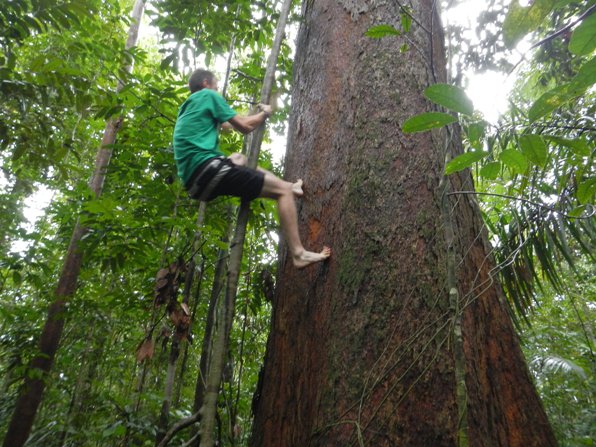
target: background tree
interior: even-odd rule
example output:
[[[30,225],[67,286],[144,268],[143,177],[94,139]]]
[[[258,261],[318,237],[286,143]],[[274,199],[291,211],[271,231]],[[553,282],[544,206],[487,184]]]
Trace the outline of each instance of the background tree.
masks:
[[[44,391],[46,377],[50,370],[61,339],[64,325],[64,313],[66,309],[66,302],[75,292],[82,261],[82,253],[79,244],[88,229],[77,221],[64,260],[64,264],[55,293],[55,299],[48,309],[48,316],[39,343],[39,352],[31,361],[30,370],[17,400],[11,421],[4,439],[4,445],[14,447],[24,445],[30,433]],[[118,130],[122,123],[123,116],[111,118],[107,121],[100,148],[97,153],[93,174],[88,186],[95,197],[100,196]],[[128,50],[136,45],[139,29],[144,7],[144,0],[137,0],[132,13],[131,26],[124,50]],[[124,72],[132,72],[132,64],[128,64],[123,67]],[[117,90],[121,90],[125,84],[119,83]]]

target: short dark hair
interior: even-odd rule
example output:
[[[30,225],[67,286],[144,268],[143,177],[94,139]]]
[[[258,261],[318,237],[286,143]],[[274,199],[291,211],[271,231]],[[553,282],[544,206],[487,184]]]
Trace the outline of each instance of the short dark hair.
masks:
[[[203,89],[203,85],[204,81],[212,82],[215,77],[214,73],[210,71],[203,69],[196,69],[192,74],[189,79],[189,86],[191,93],[193,93],[202,89]]]

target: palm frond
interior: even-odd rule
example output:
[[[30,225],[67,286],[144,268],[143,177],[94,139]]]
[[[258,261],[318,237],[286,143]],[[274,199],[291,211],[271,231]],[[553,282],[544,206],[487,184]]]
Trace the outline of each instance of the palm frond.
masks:
[[[571,360],[556,356],[546,355],[548,356],[534,356],[530,361],[530,367],[541,372],[575,374],[583,380],[587,380],[588,376],[583,368],[571,361]]]
[[[543,290],[543,282],[549,283],[556,293],[564,293],[566,283],[575,272],[575,262],[582,257],[593,262],[596,244],[596,222],[594,218],[575,219],[567,216],[569,208],[557,203],[555,207],[538,202],[525,203],[521,206],[511,205],[511,222],[493,221],[491,230],[498,236],[495,257],[500,269],[500,276],[503,287],[511,305],[514,317],[521,317],[525,319],[526,313],[535,302],[536,292]]]

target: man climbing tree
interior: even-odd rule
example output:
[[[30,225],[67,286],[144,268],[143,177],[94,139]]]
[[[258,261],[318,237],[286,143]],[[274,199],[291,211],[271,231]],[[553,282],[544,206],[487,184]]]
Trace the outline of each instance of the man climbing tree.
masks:
[[[223,130],[234,129],[244,134],[248,134],[265,122],[272,112],[272,106],[259,103],[260,112],[254,115],[246,116],[238,115],[217,92],[218,88],[218,80],[212,72],[198,68],[189,79],[190,96],[180,107],[174,133],[174,150],[178,173],[191,197],[205,202],[222,195],[238,196],[247,201],[260,197],[277,200],[281,227],[287,241],[294,266],[301,268],[313,263],[322,261],[329,258],[331,251],[328,246],[318,253],[305,250],[299,237],[297,221],[297,214],[294,198],[303,196],[302,180],[292,183],[280,179],[271,173],[261,168],[255,170],[246,167],[246,156],[236,153],[226,158],[219,148],[218,128],[220,124]]]

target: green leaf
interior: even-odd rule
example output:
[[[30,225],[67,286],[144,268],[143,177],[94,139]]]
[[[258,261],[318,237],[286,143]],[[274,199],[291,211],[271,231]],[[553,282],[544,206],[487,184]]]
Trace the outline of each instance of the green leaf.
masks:
[[[126,433],[126,427],[123,425],[119,423],[115,424],[117,425],[113,425],[103,430],[102,434],[102,438],[115,437],[121,436]]]
[[[515,172],[521,174],[526,171],[528,166],[527,161],[524,155],[520,151],[513,149],[509,149],[502,152],[499,157],[501,161]]]
[[[396,35],[401,35],[400,31],[390,25],[384,24],[380,25],[374,26],[368,29],[364,34],[365,36],[373,38],[382,38],[387,36]]]
[[[567,139],[562,137],[554,136],[544,136],[544,138],[557,144],[563,146],[570,148],[576,155],[583,156],[590,156],[590,149],[587,143],[584,138],[571,139]]]
[[[467,152],[458,156],[453,159],[446,165],[445,170],[445,174],[448,175],[462,170],[469,167],[474,163],[480,160],[489,154],[488,152],[478,151],[473,151],[471,152]]]
[[[172,64],[177,59],[177,54],[178,53],[174,52],[163,59],[160,64],[160,68],[161,70],[165,70],[168,66]]]
[[[454,85],[444,84],[435,84],[430,86],[424,91],[424,95],[429,99],[435,103],[441,105],[450,110],[467,115],[472,115],[474,110],[472,102],[467,96],[463,89]]]
[[[576,91],[582,92],[596,83],[596,56],[590,60],[582,64],[579,69],[578,74],[572,79],[570,83]]]
[[[22,282],[22,278],[23,280],[21,273],[17,272],[19,271],[14,270],[12,273],[12,278],[15,285],[20,285]]]
[[[479,141],[484,135],[486,127],[486,123],[483,121],[479,121],[481,122],[477,122],[470,124],[467,128],[467,136],[470,141]]]
[[[580,68],[578,73],[569,83],[558,86],[543,94],[531,107],[528,114],[529,119],[533,122],[542,117],[547,115],[557,108],[574,99],[584,94],[586,90],[596,82],[596,58],[593,58],[589,61],[584,63]]]
[[[587,208],[587,206],[585,205],[581,205],[568,212],[567,214],[572,217],[577,217],[575,218],[581,217],[584,212]]]
[[[496,161],[494,162],[490,162],[486,164],[481,168],[480,172],[480,176],[487,179],[492,180],[497,179],[500,173],[502,166],[501,162]]]
[[[503,25],[503,36],[505,44],[510,50],[528,33],[537,29],[555,5],[556,0],[534,0],[531,5],[527,7],[520,6],[518,0],[513,0],[511,3]]]
[[[528,113],[528,116],[531,122],[533,122],[549,114],[554,110],[558,108],[575,97],[576,95],[570,93],[570,88],[569,84],[564,84],[566,85],[559,86],[545,93],[537,100],[532,105]]]
[[[581,204],[587,204],[592,202],[595,194],[596,194],[596,176],[583,181],[577,186],[576,196],[578,200]]]
[[[596,14],[593,13],[583,20],[581,24],[576,28],[571,37],[569,44],[569,51],[574,54],[581,56],[591,54],[596,48]]]
[[[27,145],[23,144],[19,144],[21,145],[18,145],[12,155],[12,160],[15,161],[22,157],[25,152],[27,148]]]
[[[457,121],[457,119],[450,114],[437,112],[426,112],[408,119],[402,126],[402,131],[405,133],[412,133],[425,131],[434,128],[442,127]]]
[[[403,30],[405,33],[409,32],[412,23],[412,19],[410,15],[402,12],[401,17],[401,23]]]
[[[522,153],[533,163],[541,167],[545,166],[548,154],[547,147],[541,136],[532,134],[520,136],[520,145]]]

